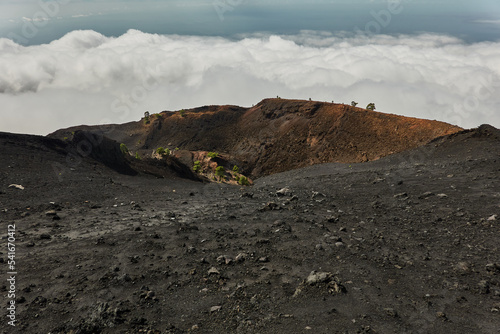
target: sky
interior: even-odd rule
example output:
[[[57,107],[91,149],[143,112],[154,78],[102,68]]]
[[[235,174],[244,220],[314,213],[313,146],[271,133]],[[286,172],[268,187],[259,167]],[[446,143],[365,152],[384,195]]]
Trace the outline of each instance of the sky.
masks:
[[[487,0],[468,1],[456,0],[427,1],[423,0],[329,0],[305,1],[295,0],[184,0],[180,1],[96,0],[0,0],[0,131],[46,135],[60,128],[83,124],[123,123],[140,119],[146,110],[153,113],[165,110],[176,110],[212,104],[232,104],[249,107],[267,97],[276,97],[345,103],[358,102],[361,107],[373,101],[378,111],[442,121],[469,128],[488,123],[500,128],[500,2]]]

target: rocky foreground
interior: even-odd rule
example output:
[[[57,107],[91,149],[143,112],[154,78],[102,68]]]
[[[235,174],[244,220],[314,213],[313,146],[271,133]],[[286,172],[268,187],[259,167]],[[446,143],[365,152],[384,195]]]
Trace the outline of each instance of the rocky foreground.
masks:
[[[78,159],[70,155],[62,141],[41,137],[0,134],[0,175],[1,265],[5,277],[7,270],[7,224],[15,224],[16,266],[16,327],[7,325],[8,317],[2,316],[1,333],[413,333],[498,333],[500,326],[500,256],[498,238],[500,234],[500,131],[488,125],[437,139],[423,147],[371,162],[352,164],[322,164],[256,179],[251,188],[183,179],[174,173],[162,175],[126,170],[118,171],[90,157]],[[5,279],[1,285],[5,315],[9,285]]]

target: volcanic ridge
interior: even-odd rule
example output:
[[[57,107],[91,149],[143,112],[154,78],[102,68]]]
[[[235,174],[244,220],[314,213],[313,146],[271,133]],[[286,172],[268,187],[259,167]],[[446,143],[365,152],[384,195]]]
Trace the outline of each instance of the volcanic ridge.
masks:
[[[146,119],[120,125],[88,126],[80,126],[57,131],[49,136],[54,138],[76,140],[72,137],[76,131],[87,131],[94,132],[126,145],[129,150],[140,157],[150,157],[153,151],[160,147],[168,148],[173,156],[191,168],[196,160],[203,160],[207,152],[216,152],[221,154],[220,162],[227,167],[238,166],[243,173],[254,178],[321,163],[334,162],[354,163],[372,161],[388,155],[421,146],[436,138],[463,130],[459,127],[436,121],[425,120],[382,113],[341,104],[310,101],[277,99],[264,99],[251,109],[234,106],[208,106],[174,112],[167,111],[151,115]]]

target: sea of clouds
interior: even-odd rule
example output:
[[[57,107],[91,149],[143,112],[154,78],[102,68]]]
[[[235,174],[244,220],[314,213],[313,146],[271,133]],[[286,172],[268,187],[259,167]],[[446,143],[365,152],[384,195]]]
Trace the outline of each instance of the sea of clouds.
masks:
[[[260,34],[242,36],[238,39],[148,34],[133,29],[118,37],[107,37],[90,30],[72,32],[50,44],[22,46],[9,39],[0,39],[0,131],[45,134],[66,126],[86,124],[121,123],[140,119],[146,110],[152,113],[213,104],[231,104],[250,106],[267,97],[297,98],[350,104],[354,99],[363,107],[373,101],[381,112],[445,121],[468,128],[488,123],[500,128],[500,41],[468,44],[456,38],[443,35],[423,34],[414,36],[362,35],[305,31],[297,35],[284,36]]]

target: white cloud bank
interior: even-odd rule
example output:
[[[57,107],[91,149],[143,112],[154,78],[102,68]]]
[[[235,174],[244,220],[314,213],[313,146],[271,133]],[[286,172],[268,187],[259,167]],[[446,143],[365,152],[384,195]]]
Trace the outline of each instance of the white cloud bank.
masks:
[[[343,36],[326,33],[306,32],[293,36],[250,36],[237,41],[214,37],[162,36],[132,30],[117,38],[106,37],[94,31],[75,31],[50,44],[25,47],[6,39],[0,39],[0,131],[45,134],[62,127],[82,124],[119,123],[139,119],[145,111],[155,112],[213,104],[233,104],[250,106],[266,97],[298,98],[349,103],[355,99],[362,107],[373,101],[379,111],[445,121],[465,127],[474,127],[486,122],[500,128],[500,42],[466,44],[452,37],[425,34],[417,36]]]

